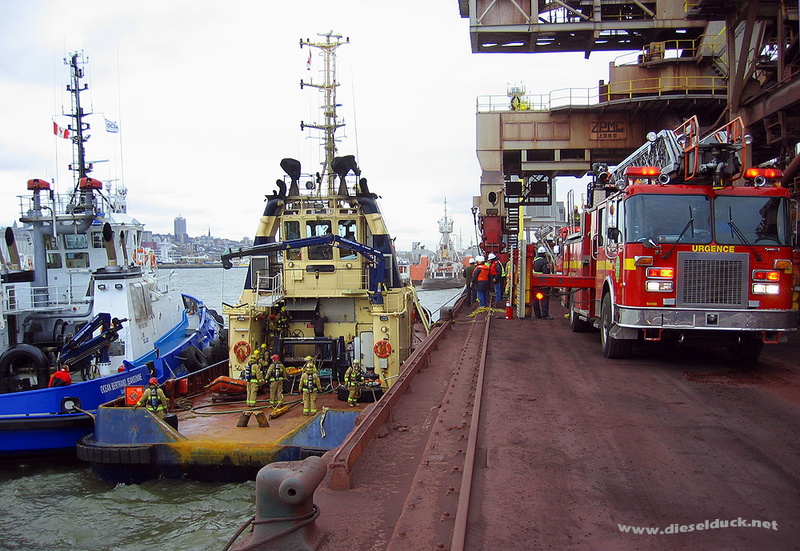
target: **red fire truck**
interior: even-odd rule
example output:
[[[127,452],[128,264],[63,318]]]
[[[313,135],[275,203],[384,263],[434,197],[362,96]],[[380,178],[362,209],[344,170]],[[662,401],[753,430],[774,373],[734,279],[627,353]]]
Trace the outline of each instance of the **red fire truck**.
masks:
[[[532,276],[532,286],[559,286],[567,290],[571,329],[577,332],[599,327],[603,354],[610,359],[628,357],[634,341],[682,341],[695,338],[726,346],[739,358],[755,360],[766,343],[780,342],[783,332],[796,330],[798,313],[793,307],[793,257],[795,209],[788,190],[780,186],[781,170],[742,167],[749,141],[740,118],[704,136],[699,136],[696,117],[674,130],[662,130],[610,172],[606,165],[595,165],[579,232],[566,237],[560,250],[561,273],[551,276]]]

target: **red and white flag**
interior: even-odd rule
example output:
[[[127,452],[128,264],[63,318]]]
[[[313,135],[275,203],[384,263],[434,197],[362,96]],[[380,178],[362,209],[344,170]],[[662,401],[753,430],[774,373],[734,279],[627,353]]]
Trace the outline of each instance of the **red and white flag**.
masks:
[[[307,70],[311,70],[312,53],[311,52],[310,47],[309,49],[309,54],[307,62]]]
[[[55,135],[65,139],[70,139],[70,133],[69,129],[63,128],[59,126],[56,122],[53,122],[53,130]]]

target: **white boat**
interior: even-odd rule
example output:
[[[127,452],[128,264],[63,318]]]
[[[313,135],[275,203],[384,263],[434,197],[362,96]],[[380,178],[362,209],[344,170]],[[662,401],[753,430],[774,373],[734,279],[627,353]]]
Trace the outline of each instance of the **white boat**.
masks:
[[[445,289],[462,287],[466,284],[463,273],[464,267],[460,256],[451,242],[450,235],[453,231],[453,220],[447,215],[447,204],[445,199],[444,217],[439,220],[439,230],[441,237],[435,254],[430,260],[422,284],[422,289]]]
[[[68,194],[56,194],[46,179],[30,179],[27,184],[30,195],[20,197],[22,227],[5,229],[5,251],[0,250],[2,285],[0,311],[0,459],[74,450],[77,440],[92,430],[92,413],[101,404],[123,395],[127,386],[145,385],[152,376],[161,382],[204,367],[209,360],[202,352],[216,339],[220,324],[202,302],[171,287],[169,278],[159,277],[155,256],[140,245],[144,225],[127,213],[125,188],[109,189],[104,183],[89,176],[92,167],[85,160],[85,113],[80,104],[80,93],[84,91],[82,54],[75,53],[65,60],[70,67],[74,124],[68,126],[73,135],[75,186]],[[49,387],[51,375],[64,364],[71,370],[72,384]],[[33,258],[29,267],[24,264],[25,257]],[[20,254],[18,243],[28,252]]]

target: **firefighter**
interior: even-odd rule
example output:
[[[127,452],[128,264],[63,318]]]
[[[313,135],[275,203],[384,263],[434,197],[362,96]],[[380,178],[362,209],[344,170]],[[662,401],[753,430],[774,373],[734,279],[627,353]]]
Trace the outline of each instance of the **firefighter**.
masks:
[[[283,403],[283,383],[285,379],[285,367],[280,361],[280,356],[274,353],[271,357],[272,362],[267,370],[265,378],[270,385],[270,397],[269,402],[271,406],[278,407]]]
[[[291,318],[287,311],[285,306],[281,306],[279,311],[274,322],[274,326],[277,334],[280,335],[284,335],[288,329]]]
[[[160,419],[164,420],[169,404],[165,394],[161,388],[159,388],[157,378],[153,377],[149,381],[149,386],[144,391],[137,404],[133,406],[134,409],[143,405],[156,416]]]
[[[319,377],[313,364],[307,363],[304,367],[304,371],[300,380],[300,385],[303,395],[303,415],[315,415],[317,411],[316,406],[317,395],[322,389]]]
[[[259,388],[263,384],[261,360],[259,350],[254,350],[244,370],[244,379],[247,384],[247,390],[246,403],[248,407],[254,407],[257,402],[257,396]]]
[[[476,256],[476,266],[473,275],[473,283],[476,291],[479,304],[479,307],[489,307],[489,296],[488,296],[490,285],[490,267],[486,264],[483,255]]]
[[[318,370],[315,363],[314,362],[314,358],[311,356],[307,356],[305,357],[304,372],[307,368],[311,367],[311,369],[315,372],[313,373],[318,373]]]
[[[549,302],[550,288],[538,288],[533,297],[533,308],[535,317],[540,319],[549,320],[554,319],[549,316]],[[533,261],[532,274],[549,274],[553,272],[545,255],[546,251],[544,246],[539,246]],[[541,299],[536,297],[541,294]]]
[[[358,360],[355,360],[352,366],[347,369],[344,375],[344,382],[349,391],[348,396],[348,403],[350,407],[355,407],[361,392],[361,387],[365,381],[365,377]]]

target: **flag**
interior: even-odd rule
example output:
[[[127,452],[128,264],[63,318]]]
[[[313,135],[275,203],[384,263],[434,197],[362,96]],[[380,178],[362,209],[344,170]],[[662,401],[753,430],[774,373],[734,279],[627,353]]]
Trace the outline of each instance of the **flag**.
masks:
[[[53,130],[55,135],[65,139],[70,139],[70,133],[69,129],[64,128],[60,127],[54,120],[53,125]]]
[[[307,62],[307,70],[311,70],[312,53],[311,52],[310,47],[309,49],[309,54]]]
[[[119,128],[117,123],[104,118],[105,121],[106,131],[110,133],[117,133],[119,132]]]

